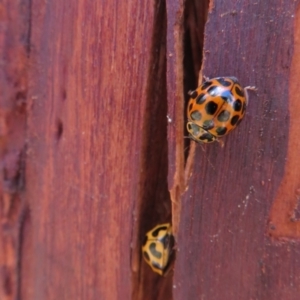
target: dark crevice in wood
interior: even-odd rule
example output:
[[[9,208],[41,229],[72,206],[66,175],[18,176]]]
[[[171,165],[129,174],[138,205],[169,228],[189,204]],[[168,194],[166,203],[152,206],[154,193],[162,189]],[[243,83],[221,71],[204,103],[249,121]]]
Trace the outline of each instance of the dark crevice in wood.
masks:
[[[137,239],[132,255],[133,272],[132,291],[132,299],[172,299],[172,278],[171,274],[165,278],[153,272],[143,259],[141,250],[142,242],[146,233],[155,226],[162,223],[171,222],[171,204],[167,181],[168,167],[167,121],[167,101],[166,78],[166,4],[164,0],[156,0],[155,7],[154,27],[148,74],[148,80],[146,92],[147,100],[145,118],[143,126],[144,138],[142,150],[140,193],[138,201],[137,213],[136,232]]]
[[[204,34],[205,24],[207,20],[208,11],[209,7],[209,0],[202,1],[192,0],[187,0],[185,5],[184,24],[184,30],[185,28],[184,37],[184,88],[185,104],[184,117],[186,121],[186,108],[189,98],[188,91],[196,89],[198,85],[199,80],[198,76],[202,65],[203,55],[204,38]],[[184,148],[185,160],[186,161],[189,153],[190,139],[185,138]],[[186,129],[186,122],[184,124],[184,133],[185,137],[188,137],[188,133]]]
[[[144,126],[144,139],[141,183],[140,192],[140,204],[137,212],[138,218],[137,243],[132,256],[132,260],[137,262],[133,274],[133,294],[132,299],[173,299],[172,290],[172,271],[165,277],[161,277],[153,272],[143,260],[141,252],[141,243],[146,232],[158,224],[167,222],[171,222],[171,204],[167,181],[168,171],[167,118],[166,61],[166,10],[164,1],[158,1],[156,4],[156,13],[153,39],[152,58],[150,63],[149,78],[147,93],[148,98],[146,112],[147,110]],[[198,84],[198,75],[202,62],[202,53],[204,38],[204,27],[208,11],[208,1],[200,5],[195,1],[187,0],[184,14],[185,20],[184,51],[184,92],[186,96],[189,90],[196,88]],[[185,146],[189,147],[189,142],[187,139]],[[188,152],[185,153],[187,158]]]
[[[20,291],[20,267],[19,263],[22,257],[20,246],[20,233],[22,229],[22,224],[21,220],[23,212],[24,206],[23,192],[25,188],[25,166],[26,144],[26,126],[28,94],[28,58],[30,54],[31,14],[31,0],[22,0],[20,2],[8,5],[3,5],[2,10],[3,24],[5,24],[5,28],[1,45],[0,55],[3,62],[3,67],[0,73],[6,74],[2,78],[0,89],[4,95],[0,107],[1,121],[5,126],[5,130],[2,131],[0,158],[1,164],[0,187],[1,191],[0,210],[1,224],[0,233],[1,255],[3,273],[0,277],[0,294],[5,295],[7,299],[19,299]]]
[[[19,241],[19,252],[20,254],[18,258],[17,266],[18,270],[17,285],[18,286],[17,293],[17,299],[21,299],[22,295],[22,287],[26,286],[27,285],[22,285],[22,280],[26,281],[26,272],[29,272],[29,268],[24,267],[23,264],[26,260],[27,259],[22,256],[23,251],[22,251],[27,245],[27,250],[29,247],[27,240],[28,241],[29,229],[31,222],[30,210],[29,210],[28,206],[24,206],[22,210],[21,211],[20,220]]]
[[[14,287],[14,283],[12,282],[12,278],[15,277],[11,274],[11,270],[4,268],[3,273],[3,288],[5,296],[10,297],[13,295]]]
[[[56,139],[57,143],[61,138],[63,133],[63,122],[59,119],[57,119],[56,124]]]
[[[16,109],[18,113],[24,116],[23,123],[25,134],[23,147],[20,156],[18,175],[18,189],[19,193],[18,198],[20,198],[20,204],[18,214],[16,238],[17,239],[16,248],[17,246],[16,253],[16,299],[21,299],[22,295],[22,281],[23,277],[27,277],[28,268],[22,269],[22,263],[24,260],[24,256],[23,251],[25,242],[27,242],[28,235],[25,235],[25,228],[28,234],[29,233],[28,226],[30,218],[29,208],[23,193],[25,189],[26,183],[25,173],[26,169],[27,141],[27,117],[29,104],[28,91],[28,62],[30,58],[31,49],[32,21],[32,0],[22,0],[20,3],[20,14],[22,18],[22,22],[24,25],[21,38],[21,42],[27,59],[24,63],[24,72],[23,74],[25,83],[25,91],[17,92],[16,103]]]
[[[22,0],[20,3],[21,17],[22,15],[23,21],[27,26],[26,25],[26,30],[24,30],[24,33],[22,37],[22,42],[26,48],[26,52],[28,57],[29,57],[31,49],[31,40],[32,12],[32,0]]]

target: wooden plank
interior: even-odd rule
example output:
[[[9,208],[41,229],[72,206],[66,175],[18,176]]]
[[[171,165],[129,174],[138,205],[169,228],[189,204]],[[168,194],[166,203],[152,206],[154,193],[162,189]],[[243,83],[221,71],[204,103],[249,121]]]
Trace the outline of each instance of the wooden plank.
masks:
[[[298,144],[295,140],[294,134],[297,122],[298,97],[295,93],[299,62],[297,49],[299,32],[299,1],[273,1],[272,6],[266,1],[255,2],[243,1],[236,2],[220,1],[211,1],[208,21],[205,30],[203,74],[209,77],[230,75],[238,77],[242,85],[255,85],[258,89],[257,93],[251,93],[249,107],[245,119],[237,129],[224,139],[225,147],[217,143],[203,146],[197,144],[187,191],[182,197],[179,230],[177,238],[178,250],[176,262],[174,282],[174,299],[298,299],[300,290],[300,264],[299,256],[300,246],[297,240],[299,236],[297,213],[294,226],[290,219],[297,204],[296,192],[299,187],[298,164]],[[284,241],[270,238],[268,220],[272,221],[274,227],[271,226],[272,236],[284,238]],[[292,184],[286,184],[290,179]],[[278,230],[280,234],[273,234]]]
[[[22,242],[22,229],[25,215],[26,215],[26,202],[23,196],[24,182],[24,168],[26,132],[27,67],[28,63],[30,26],[28,21],[29,17],[29,1],[20,2],[7,0],[0,3],[0,59],[1,63],[0,72],[0,218],[1,222],[0,231],[0,299],[7,300],[17,299],[19,290],[18,285],[20,278],[20,264],[19,259]]]
[[[32,41],[29,97],[31,101],[28,113],[28,154],[26,171],[27,185],[26,196],[30,205],[30,219],[27,234],[33,247],[22,250],[27,269],[23,271],[22,299],[130,299],[132,293],[131,264],[133,233],[137,220],[137,203],[141,193],[140,179],[142,172],[144,123],[147,105],[148,74],[150,69],[150,50],[152,46],[154,6],[150,1],[99,1],[33,1],[32,2]]]
[[[6,1],[0,5],[0,55],[3,66],[0,70],[0,84],[1,200],[0,256],[1,276],[0,299],[19,299],[276,299],[298,299],[300,282],[299,263],[299,144],[297,140],[298,110],[297,82],[299,71],[299,1],[286,0],[274,3],[241,1],[237,3],[219,0],[211,2],[203,42],[203,30],[209,2],[186,1],[126,2],[92,1],[62,2],[57,0],[44,2],[34,0],[20,3]],[[204,146],[188,144],[184,138],[186,91],[195,88],[203,46],[204,60],[202,74],[210,77],[226,75],[237,76],[243,85],[257,85],[258,93],[251,93],[249,109],[243,123],[224,140],[225,145],[213,144]],[[140,248],[144,234],[154,226],[172,220],[177,243],[175,276],[159,277],[142,261]],[[25,179],[24,166],[25,148],[27,153]]]

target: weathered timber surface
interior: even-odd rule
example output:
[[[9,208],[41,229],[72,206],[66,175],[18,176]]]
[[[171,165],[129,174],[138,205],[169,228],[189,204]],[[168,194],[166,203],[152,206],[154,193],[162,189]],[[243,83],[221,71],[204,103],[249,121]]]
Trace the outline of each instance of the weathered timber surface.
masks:
[[[210,3],[210,12],[205,30],[203,74],[209,77],[230,75],[238,77],[242,85],[255,85],[259,91],[250,94],[250,102],[245,119],[238,128],[223,140],[225,144],[223,149],[219,143],[203,146],[196,145],[195,155],[191,161],[191,176],[188,181],[188,189],[181,199],[181,209],[179,229],[177,240],[178,249],[173,283],[175,287],[174,299],[275,299],[299,299],[300,287],[300,231],[297,208],[299,195],[300,177],[299,143],[296,135],[298,124],[299,96],[297,92],[300,66],[299,52],[300,14],[299,1],[273,1],[271,5],[268,1],[244,1],[234,2],[217,0]]]
[[[167,154],[166,34],[166,3],[162,1],[148,2],[136,1],[128,3],[103,1],[99,2],[35,1],[5,2],[0,4],[1,38],[1,66],[0,75],[1,101],[0,105],[1,121],[1,158],[0,299],[171,299],[172,276],[162,278],[151,271],[142,260],[140,249],[144,234],[157,224],[171,221],[171,205],[167,182],[168,163]]]
[[[145,162],[149,142],[143,134],[150,126],[146,123],[148,103],[149,76],[153,67],[152,63],[154,16],[157,9],[151,1],[91,1],[38,1],[32,0],[32,27],[31,42],[28,123],[28,155],[26,165],[26,195],[30,208],[30,221],[24,243],[31,244],[21,252],[24,263],[21,288],[23,299],[132,299],[133,272],[139,272],[140,248],[141,243],[138,237],[145,233],[138,226],[141,194],[149,201],[143,192],[147,183],[141,179],[145,171],[143,167],[148,166],[157,180],[159,171],[166,174],[166,167],[158,168],[156,162],[161,157],[166,156],[166,136],[164,149],[156,149],[154,167],[154,173],[150,162]],[[157,126],[163,123],[166,129],[166,104],[163,122],[158,116]],[[157,105],[160,93],[156,90],[151,91]],[[144,221],[146,231],[152,227],[151,220]],[[155,184],[150,196],[153,200],[157,195]],[[168,196],[167,184],[160,198]],[[160,60],[165,61],[165,55],[163,50]]]
[[[11,1],[7,0],[0,3],[0,300],[11,300],[15,299],[19,296],[18,283],[20,279],[19,264],[22,230],[24,218],[26,214],[26,207],[25,200],[23,196],[24,182],[24,174],[25,144],[26,114],[27,82],[27,63],[29,47],[28,38],[30,30],[29,21],[29,4],[25,1],[21,4],[17,1]]]
[[[158,224],[167,222],[171,222],[171,204],[167,181],[168,167],[167,121],[167,99],[166,76],[166,37],[167,25],[166,6],[164,1],[157,1],[155,7],[153,27],[153,35],[150,58],[149,80],[147,86],[146,105],[146,109],[143,132],[143,147],[142,151],[143,155],[141,165],[142,171],[140,181],[141,189],[139,197],[136,199],[137,203],[136,215],[137,221],[133,230],[133,239],[135,247],[133,247],[132,266],[133,270],[132,279],[132,299],[137,300],[141,299],[150,300],[155,299],[159,300],[168,299],[172,299],[172,276],[162,277],[153,272],[147,264],[142,260],[141,253],[141,247],[145,233]]]
[[[0,4],[0,148],[0,218],[0,300],[105,299],[190,299],[298,299],[300,292],[300,233],[298,199],[300,195],[300,145],[297,138],[299,102],[298,81],[300,74],[300,15],[299,0],[269,1],[211,1],[208,11],[208,1],[89,1],[7,1]],[[200,74],[210,77],[228,75],[236,76],[244,86],[255,85],[259,91],[250,94],[250,102],[245,119],[237,129],[223,139],[224,147],[217,143],[201,146],[183,139],[187,90],[196,88],[197,74],[201,67],[202,53],[204,60]],[[157,224],[172,221],[178,249],[174,269],[166,278],[158,276],[143,262],[140,249],[144,234]]]

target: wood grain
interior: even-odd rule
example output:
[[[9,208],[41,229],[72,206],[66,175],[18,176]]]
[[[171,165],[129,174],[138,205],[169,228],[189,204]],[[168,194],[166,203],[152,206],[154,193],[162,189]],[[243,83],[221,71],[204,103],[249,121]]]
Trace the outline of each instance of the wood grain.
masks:
[[[276,197],[271,210],[269,225],[269,234],[274,237],[293,239],[300,239],[300,226],[298,209],[300,192],[300,162],[299,157],[300,149],[300,145],[296,137],[299,124],[298,112],[300,109],[300,97],[298,91],[298,79],[300,75],[300,8],[298,7],[294,17],[295,17],[294,37],[294,46],[290,70],[289,93],[289,118],[290,122],[288,137],[288,146],[285,169],[284,175],[282,180]]]
[[[28,40],[30,28],[28,20],[29,16],[29,4],[26,0],[22,3],[14,1],[2,1],[0,4],[0,60],[1,64],[0,71],[0,218],[1,222],[0,231],[0,299],[7,300],[17,299],[19,295],[18,284],[20,280],[20,260],[22,227],[26,210],[26,202],[23,195],[24,183],[25,138],[26,122],[27,75],[27,69],[29,46]]]
[[[26,172],[27,184],[26,196],[30,206],[30,218],[24,243],[29,243],[33,247],[24,249],[22,255],[26,265],[22,275],[25,279],[22,283],[22,299],[130,299],[132,294],[132,251],[140,251],[133,235],[136,229],[139,197],[142,193],[141,178],[143,174],[145,117],[147,112],[147,96],[152,49],[154,7],[152,2],[140,1],[122,2],[101,1],[97,2],[83,1],[71,2],[53,1],[47,2],[33,1],[30,71],[30,109],[28,113],[28,152]],[[26,272],[31,275],[26,280]],[[26,239],[31,236],[31,242]]]
[[[238,77],[242,85],[255,85],[258,89],[257,94],[251,93],[249,108],[245,119],[236,131],[224,139],[225,146],[222,148],[218,143],[202,147],[197,145],[187,192],[183,195],[179,228],[177,239],[178,250],[175,268],[174,285],[176,289],[173,299],[298,299],[300,286],[299,259],[300,244],[292,239],[280,242],[269,238],[267,225],[271,208],[276,196],[279,187],[288,169],[286,158],[291,159],[290,176],[297,182],[297,173],[298,157],[289,157],[292,123],[297,124],[296,115],[289,112],[294,108],[291,92],[293,69],[294,53],[296,53],[294,46],[294,22],[299,3],[286,0],[274,3],[270,6],[267,2],[242,2],[214,1],[210,3],[210,12],[205,30],[203,74],[209,77],[232,75]],[[295,207],[295,188],[280,198],[280,204],[289,205],[291,212]],[[282,216],[285,212],[276,212]],[[275,221],[274,213],[271,218]]]
[[[264,1],[162,1],[53,1],[23,0],[18,2],[5,0],[0,5],[0,219],[0,300],[98,299],[190,299],[273,299],[298,299],[300,290],[299,197],[299,144],[297,140],[299,57],[300,0]],[[188,90],[195,88],[203,74],[209,77],[232,75],[238,77],[242,85],[255,85],[259,91],[250,94],[250,104],[245,119],[237,129],[224,139],[224,147],[217,143],[201,146],[185,138],[185,111]],[[141,247],[144,234],[157,224],[172,221],[176,240],[176,259],[173,271],[166,277],[157,276],[142,260]]]
[[[143,129],[143,144],[141,152],[142,161],[141,166],[142,171],[140,179],[140,194],[136,202],[137,207],[135,216],[136,222],[133,229],[133,237],[132,266],[133,271],[132,278],[132,298],[137,300],[142,299],[172,299],[172,276],[162,277],[153,272],[147,264],[143,261],[141,249],[145,233],[158,224],[167,222],[171,222],[171,203],[167,180],[168,169],[167,118],[167,99],[166,76],[166,33],[167,29],[166,6],[164,1],[158,1],[155,6],[153,28],[152,45],[150,51],[150,59],[146,97],[146,110]]]

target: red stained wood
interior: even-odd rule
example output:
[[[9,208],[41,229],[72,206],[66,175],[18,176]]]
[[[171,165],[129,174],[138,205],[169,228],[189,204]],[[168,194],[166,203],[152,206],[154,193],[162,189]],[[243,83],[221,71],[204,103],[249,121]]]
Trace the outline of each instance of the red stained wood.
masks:
[[[203,74],[209,77],[231,75],[238,77],[242,85],[255,85],[258,89],[257,93],[251,93],[249,108],[245,119],[237,130],[224,139],[225,147],[217,143],[201,147],[197,144],[187,191],[183,196],[181,204],[181,221],[177,238],[178,248],[174,281],[176,288],[175,299],[299,299],[300,284],[299,258],[300,246],[297,240],[299,236],[298,222],[285,221],[292,215],[297,203],[295,192],[299,183],[299,172],[298,143],[294,141],[297,121],[297,97],[294,97],[299,66],[297,53],[298,27],[294,21],[299,18],[297,11],[299,3],[287,1],[273,3],[271,7],[267,2],[243,2],[212,1],[205,30]],[[275,224],[272,236],[284,238],[284,241],[269,237],[268,220]]]
[[[33,1],[30,71],[30,107],[28,119],[28,153],[26,169],[27,187],[26,195],[30,206],[30,234],[32,238],[31,257],[22,274],[26,281],[21,286],[23,299],[130,299],[132,292],[132,251],[140,251],[140,242],[136,242],[137,222],[140,218],[138,204],[143,186],[141,182],[145,150],[143,145],[147,103],[147,91],[149,87],[149,71],[152,67],[151,56],[155,7],[152,2],[131,1],[130,3],[105,1],[95,2],[83,1],[71,2],[53,1],[47,2]],[[24,260],[29,251],[24,249]],[[31,275],[27,281],[25,272]]]
[[[269,228],[269,234],[275,237],[296,239],[300,239],[300,232],[299,211],[297,211],[300,192],[300,162],[299,157],[300,149],[300,145],[295,137],[297,134],[299,122],[297,113],[300,109],[300,97],[298,94],[298,79],[300,75],[300,10],[298,7],[295,13],[294,42],[294,46],[290,70],[289,93],[289,104],[290,120],[288,146],[285,169],[284,175],[282,180],[276,197],[271,209]]]
[[[18,299],[18,283],[20,278],[19,269],[19,261],[21,242],[21,230],[26,209],[26,202],[23,196],[24,182],[24,174],[23,174],[25,154],[26,105],[27,89],[27,74],[26,70],[28,54],[28,46],[29,24],[28,20],[29,12],[29,7],[27,2],[21,3],[14,1],[2,1],[0,4],[0,59],[1,63],[0,72],[0,221],[0,300],[7,300]]]
[[[1,161],[0,202],[1,225],[0,230],[0,299],[92,299],[231,299],[298,299],[300,290],[299,197],[299,146],[297,135],[299,97],[297,93],[300,66],[299,49],[299,1],[283,0],[270,4],[266,1],[210,1],[177,1],[34,1],[4,1],[0,6],[0,53],[2,65],[0,69],[0,157]],[[255,85],[259,91],[250,94],[250,104],[245,119],[237,129],[224,139],[224,147],[217,143],[203,146],[185,140],[185,111],[187,91],[196,87],[203,54],[203,64],[199,77],[236,76],[244,86]],[[142,259],[141,246],[144,234],[157,224],[171,221],[173,225],[177,251],[174,271],[166,278],[155,275]]]

